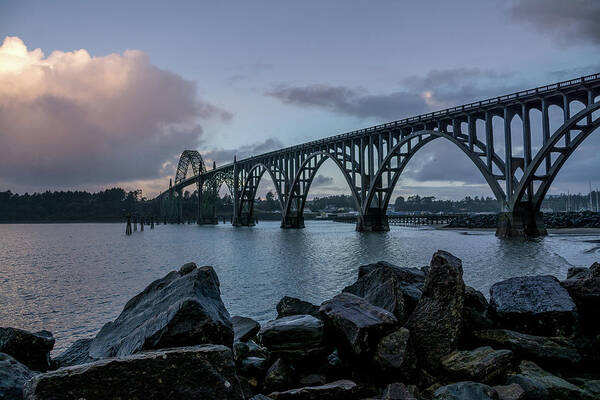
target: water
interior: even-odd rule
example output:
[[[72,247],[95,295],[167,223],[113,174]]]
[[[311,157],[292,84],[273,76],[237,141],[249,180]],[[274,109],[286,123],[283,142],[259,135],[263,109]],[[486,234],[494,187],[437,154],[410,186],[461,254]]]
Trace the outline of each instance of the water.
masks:
[[[308,221],[304,230],[281,230],[278,222],[262,222],[254,228],[233,228],[230,224],[214,226],[164,225],[125,237],[123,224],[42,224],[0,225],[0,326],[13,326],[31,330],[49,329],[57,339],[54,355],[77,339],[94,335],[105,322],[116,318],[126,301],[154,280],[188,261],[214,266],[220,279],[223,299],[230,313],[253,317],[262,322],[275,317],[275,304],[285,295],[298,297],[318,304],[334,295],[356,279],[358,265],[383,260],[402,266],[422,266],[428,264],[433,252],[438,249],[448,250],[463,260],[465,282],[487,294],[492,283],[515,275],[552,274],[563,279],[569,266],[589,266],[600,257],[598,240],[600,236],[555,235],[529,242],[499,240],[489,231],[466,232],[418,228],[392,227],[391,232],[363,234],[354,231],[354,225],[324,221]]]

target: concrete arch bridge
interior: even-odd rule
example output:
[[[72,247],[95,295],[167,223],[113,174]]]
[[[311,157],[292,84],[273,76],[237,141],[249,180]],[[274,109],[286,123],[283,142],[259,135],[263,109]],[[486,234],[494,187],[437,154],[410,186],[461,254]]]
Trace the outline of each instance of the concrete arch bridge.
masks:
[[[396,184],[410,159],[424,146],[434,140],[440,140],[463,151],[481,173],[494,194],[502,211],[497,233],[501,236],[538,236],[547,234],[540,211],[541,202],[564,163],[600,124],[600,73],[400,120],[281,149],[241,160],[234,159],[232,163],[207,170],[200,154],[193,150],[186,150],[181,155],[174,183],[156,198],[166,205],[165,212],[181,214],[182,191],[188,186],[195,185],[199,193],[198,223],[214,223],[216,215],[209,205],[223,183],[227,185],[233,199],[233,225],[249,226],[254,224],[254,201],[260,181],[266,176],[273,181],[281,207],[281,228],[304,228],[303,212],[311,185],[321,165],[331,159],[343,174],[359,212],[356,227],[357,231],[385,231],[389,229],[386,211]],[[561,114],[559,126],[551,126],[550,112]],[[540,118],[539,129],[532,131],[531,114]],[[515,122],[519,128],[516,134]]]

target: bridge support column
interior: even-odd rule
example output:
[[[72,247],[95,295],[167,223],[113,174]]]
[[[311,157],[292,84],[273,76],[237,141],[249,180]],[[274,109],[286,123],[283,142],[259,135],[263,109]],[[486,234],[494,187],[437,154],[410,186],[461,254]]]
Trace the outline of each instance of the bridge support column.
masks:
[[[536,211],[530,206],[526,205],[513,211],[498,213],[498,224],[496,232],[496,236],[505,238],[510,237],[533,237],[546,236],[547,234],[543,218],[543,213]]]
[[[281,228],[288,229],[301,229],[305,227],[303,214],[299,215],[295,215],[285,216],[282,220],[281,224]]]
[[[356,231],[363,232],[380,232],[389,231],[389,226],[388,217],[384,211],[377,208],[372,208],[364,215],[360,215],[357,220]]]
[[[241,215],[237,215],[234,217],[232,225],[235,226],[255,226],[256,224],[256,220],[254,216],[250,214],[245,213],[241,213]]]

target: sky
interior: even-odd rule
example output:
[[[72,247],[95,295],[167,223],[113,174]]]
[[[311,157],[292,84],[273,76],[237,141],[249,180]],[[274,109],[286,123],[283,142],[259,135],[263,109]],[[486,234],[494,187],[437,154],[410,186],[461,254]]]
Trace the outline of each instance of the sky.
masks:
[[[234,154],[240,158],[401,118],[576,77],[600,71],[600,2],[594,0],[436,1],[257,1],[253,2],[59,1],[0,1],[0,189],[19,193],[50,190],[99,190],[119,185],[128,190],[141,189],[148,198],[167,188],[183,149],[198,149],[208,164],[231,162]],[[427,195],[445,199],[492,195],[483,178],[465,155],[447,142],[434,141],[413,157],[395,190],[395,195]],[[550,192],[586,192],[589,184],[600,186],[600,137],[593,135],[564,166]],[[339,171],[327,161],[311,189],[310,197],[351,193]],[[264,179],[259,195],[273,187]]]

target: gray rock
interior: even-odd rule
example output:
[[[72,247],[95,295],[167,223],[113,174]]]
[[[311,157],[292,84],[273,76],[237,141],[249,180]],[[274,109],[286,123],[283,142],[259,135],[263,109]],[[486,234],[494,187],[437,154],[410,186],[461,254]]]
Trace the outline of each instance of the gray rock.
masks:
[[[305,375],[303,376],[298,380],[299,386],[316,386],[323,385],[327,383],[326,375],[313,373],[311,374]]]
[[[577,317],[577,308],[569,294],[554,276],[546,275],[542,276],[527,276],[511,278],[494,284],[490,290],[490,316],[497,322],[500,327],[530,334],[546,336],[566,336],[573,332]]]
[[[268,395],[275,400],[351,400],[360,398],[359,388],[353,381],[347,380],[339,380],[324,385],[299,388],[281,392],[274,392]]]
[[[487,312],[489,304],[482,293],[467,285],[465,288],[463,316],[463,334],[469,341],[470,337],[470,333],[475,330],[489,329],[493,328],[493,321],[488,317]]]
[[[421,295],[425,279],[425,274],[420,270],[416,268],[401,268],[385,262],[378,262],[378,263],[359,267],[359,278],[354,284],[343,289],[343,292],[351,293],[363,298],[372,304],[391,312],[396,316],[400,323],[403,323],[416,305]]]
[[[414,386],[408,387],[402,383],[394,383],[387,385],[382,394],[381,400],[417,400],[417,395],[416,390]]]
[[[0,353],[0,399],[4,399],[8,400],[13,399],[17,400],[22,398],[23,387],[25,383],[34,376],[34,373],[10,355],[4,353]]]
[[[53,360],[57,367],[64,367],[87,363],[95,361],[96,360],[89,356],[89,348],[91,341],[92,343],[93,338],[87,338],[83,339],[80,339],[76,341],[66,350],[54,359]]]
[[[458,380],[470,380],[485,383],[489,383],[505,375],[513,360],[513,355],[511,350],[495,350],[490,347],[480,347],[473,350],[467,351],[455,351],[446,356],[440,361],[443,368],[449,375]]]
[[[105,324],[98,334],[89,344],[89,356],[95,359],[129,355],[143,350],[185,346],[209,343],[226,345],[231,347],[233,343],[233,331],[229,315],[221,299],[218,278],[212,267],[207,266],[193,269],[184,274],[175,271],[152,283],[142,292],[129,300],[124,309],[116,320]]]
[[[50,352],[54,346],[55,340],[50,332],[46,331],[41,331],[33,333],[28,331],[9,327],[0,327],[0,352],[10,355],[30,369],[37,371],[45,371],[50,369]]]
[[[409,380],[413,375],[416,368],[417,360],[410,338],[410,333],[408,329],[402,327],[395,331],[387,335],[380,340],[376,348],[374,356],[374,362],[383,372],[391,374],[405,380]]]
[[[241,316],[231,316],[231,322],[233,326],[234,336],[234,342],[245,342],[255,337],[260,330],[260,324],[254,320],[250,318]]]
[[[568,292],[575,302],[578,308],[582,330],[585,333],[593,336],[600,333],[600,320],[597,316],[597,311],[600,307],[600,263],[595,263],[584,273],[579,274],[560,283]]]
[[[582,279],[587,277],[589,272],[589,269],[584,267],[569,267],[568,270],[567,275],[567,279]]]
[[[466,382],[459,382],[444,386],[443,386],[436,390],[433,396],[433,400],[493,400],[498,399],[496,392],[489,386],[481,383],[465,381]]]
[[[242,376],[247,377],[257,377],[262,376],[268,367],[268,360],[264,358],[258,357],[246,357],[239,362],[239,366],[238,371]]]
[[[264,380],[264,384],[265,392],[270,392],[284,390],[290,388],[294,380],[294,370],[292,366],[282,358],[278,358],[269,368],[266,373]]]
[[[244,395],[235,371],[231,350],[223,345],[206,345],[164,350],[141,352],[130,356],[102,360],[92,363],[65,368],[38,375],[25,384],[24,397],[29,400],[94,399],[156,399],[179,398],[244,400]]]
[[[439,250],[432,256],[431,267],[426,278],[423,293],[414,311],[405,326],[411,331],[411,337],[417,353],[424,365],[432,370],[438,369],[441,358],[455,350],[458,344],[462,330],[465,286],[462,277],[462,265],[459,259],[444,251]]]
[[[279,302],[276,307],[278,313],[277,318],[295,315],[311,315],[319,318],[319,306],[314,305],[311,303],[296,298],[285,296]]]
[[[260,394],[259,394],[250,398],[249,400],[273,400],[273,399],[267,396]]]
[[[329,329],[342,341],[345,348],[358,357],[372,352],[380,338],[395,328],[398,322],[393,314],[379,307],[373,305],[362,298],[349,293],[342,293],[325,302],[320,306],[320,312]]]
[[[535,400],[549,399],[558,400],[591,400],[596,397],[588,392],[572,384],[561,378],[551,374],[530,361],[522,361],[519,365],[519,373],[508,378],[507,383],[515,383],[521,386],[525,392],[525,398]]]
[[[250,340],[247,342],[235,342],[233,346],[233,350],[234,358],[238,364],[243,359],[247,357],[254,357],[265,358],[265,359],[269,358],[270,353],[266,348],[256,344],[254,341]]]
[[[496,392],[499,400],[525,400],[525,392],[521,386],[513,383],[514,384],[494,386],[493,388]]]
[[[265,346],[272,352],[294,360],[300,360],[324,354],[327,348],[324,341],[324,326],[323,321],[310,315],[295,315],[284,317],[268,322],[261,328],[260,335],[262,343]]]
[[[510,349],[520,358],[531,359],[543,365],[551,367],[556,366],[577,364],[581,361],[581,357],[575,345],[571,340],[561,337],[547,337],[530,335],[509,330],[499,329],[475,331],[473,334],[478,343],[498,348]]]

